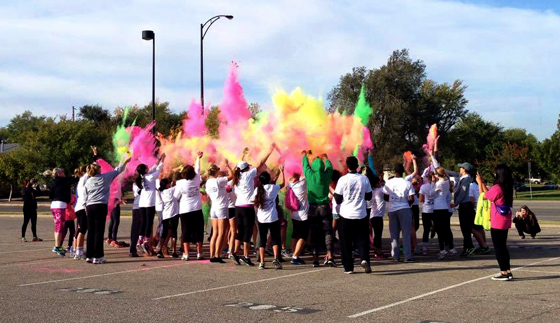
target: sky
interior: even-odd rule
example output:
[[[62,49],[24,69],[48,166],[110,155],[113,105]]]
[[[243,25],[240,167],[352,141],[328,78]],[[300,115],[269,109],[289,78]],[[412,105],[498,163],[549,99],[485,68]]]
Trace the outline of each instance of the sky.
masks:
[[[300,85],[308,94],[325,98],[341,76],[356,66],[377,68],[385,64],[393,50],[407,48],[412,58],[424,60],[428,77],[442,83],[461,79],[467,86],[468,109],[507,128],[524,128],[542,141],[555,131],[560,109],[560,15],[560,3],[555,1],[441,0],[350,1],[318,0],[234,1],[230,0],[196,1],[150,1],[146,0],[92,1],[73,0],[13,1],[1,0],[0,5],[0,29],[3,33],[0,57],[0,126],[5,126],[12,117],[28,109],[38,115],[71,115],[73,105],[98,104],[111,111],[118,106],[149,104],[151,97],[151,76],[152,44],[141,39],[141,30],[150,29],[156,32],[156,97],[161,101],[169,101],[172,111],[185,111],[192,99],[200,98],[200,23],[217,14],[232,14],[233,20],[221,19],[212,26],[204,40],[205,100],[207,104],[220,104],[222,97],[222,89],[231,60],[239,62],[241,80],[248,102],[257,102],[266,109],[271,107],[271,96],[277,88],[289,91]]]

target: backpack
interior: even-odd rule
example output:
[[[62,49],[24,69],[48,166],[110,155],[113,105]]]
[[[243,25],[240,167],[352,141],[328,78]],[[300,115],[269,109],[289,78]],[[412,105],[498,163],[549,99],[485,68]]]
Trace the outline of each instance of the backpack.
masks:
[[[287,209],[291,211],[298,211],[300,207],[300,203],[297,197],[293,191],[291,187],[288,187],[285,197],[284,204]]]

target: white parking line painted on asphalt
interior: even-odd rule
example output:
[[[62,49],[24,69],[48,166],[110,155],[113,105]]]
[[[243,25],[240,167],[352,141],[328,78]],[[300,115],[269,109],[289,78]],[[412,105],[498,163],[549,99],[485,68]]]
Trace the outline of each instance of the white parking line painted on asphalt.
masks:
[[[32,286],[37,285],[53,283],[83,279],[86,279],[114,275],[134,272],[154,270],[157,269],[175,267],[187,264],[187,262],[183,262],[179,264],[161,266],[130,270],[101,274],[86,276],[63,279],[46,281],[24,284],[18,285],[18,287]],[[91,265],[94,266],[96,265]]]
[[[479,281],[490,278],[496,274],[490,275],[474,279],[457,284],[449,286],[430,292],[413,297],[397,302],[355,314],[348,316],[350,318],[355,318],[370,314],[376,312],[400,305],[419,299],[429,296],[458,287]],[[521,270],[521,269],[537,265],[542,263],[560,259],[560,257],[556,257],[519,267],[512,269],[512,271]]]
[[[542,273],[549,274],[559,274],[560,276],[560,272],[548,271],[531,270],[524,269],[520,269],[517,271],[526,272]]]
[[[259,283],[263,282],[276,280],[301,275],[320,272],[325,270],[329,270],[331,268],[325,268],[321,269],[316,269],[308,271],[297,273],[264,279],[235,284],[206,289],[178,294],[165,296],[151,299],[154,300],[159,300],[173,298],[177,297],[190,295],[207,292],[224,289],[241,286]]]

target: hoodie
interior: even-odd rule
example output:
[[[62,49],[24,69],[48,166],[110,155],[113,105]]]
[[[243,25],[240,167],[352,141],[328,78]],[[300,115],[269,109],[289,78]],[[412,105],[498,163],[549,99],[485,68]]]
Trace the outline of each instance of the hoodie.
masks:
[[[319,158],[315,159],[310,167],[307,155],[303,156],[302,160],[304,176],[307,182],[308,200],[310,204],[328,204],[329,200],[328,196],[329,192],[329,186],[333,171],[332,163],[327,159],[323,164],[323,160]]]

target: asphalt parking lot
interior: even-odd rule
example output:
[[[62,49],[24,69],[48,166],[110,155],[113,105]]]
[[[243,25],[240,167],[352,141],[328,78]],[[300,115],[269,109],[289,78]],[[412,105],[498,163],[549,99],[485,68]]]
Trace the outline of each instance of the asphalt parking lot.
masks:
[[[372,274],[364,274],[359,266],[355,275],[344,275],[341,268],[313,268],[309,265],[298,266],[286,264],[282,270],[259,270],[255,267],[237,266],[229,261],[225,264],[212,264],[207,261],[183,261],[170,258],[129,258],[127,249],[106,248],[107,265],[94,265],[68,258],[60,258],[52,253],[52,220],[47,217],[39,217],[39,235],[46,241],[19,243],[21,215],[0,215],[0,278],[0,321],[11,322],[104,321],[108,322],[153,321],[184,322],[278,322],[282,321],[301,322],[319,321],[336,322],[557,322],[560,315],[560,226],[546,226],[536,240],[520,240],[514,230],[510,231],[509,242],[515,281],[497,283],[489,278],[499,270],[493,254],[463,258],[457,257],[440,261],[436,259],[437,240],[430,241],[428,256],[418,256],[415,264],[394,263],[388,260],[374,261]],[[120,227],[121,236],[126,240],[130,227],[130,218],[123,218]],[[455,244],[461,245],[460,233],[454,228]],[[388,251],[388,239],[383,239],[384,249]],[[386,227],[385,238],[389,235]]]

